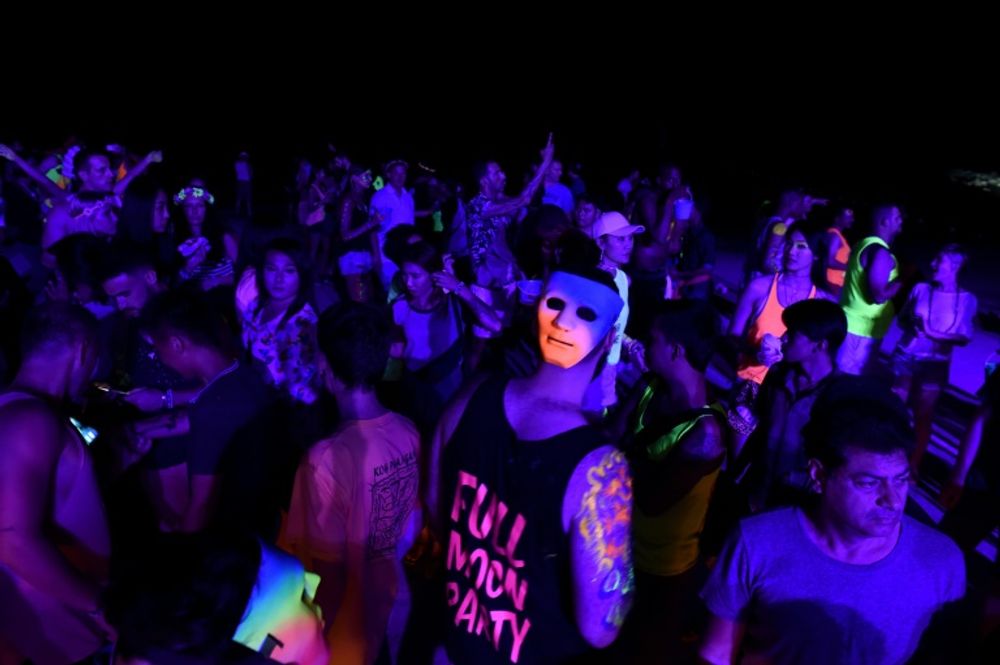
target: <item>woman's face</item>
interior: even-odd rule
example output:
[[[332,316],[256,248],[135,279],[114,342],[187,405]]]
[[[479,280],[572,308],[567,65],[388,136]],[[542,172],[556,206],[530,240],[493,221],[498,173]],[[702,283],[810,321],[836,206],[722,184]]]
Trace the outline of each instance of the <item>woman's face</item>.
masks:
[[[354,175],[351,178],[352,184],[356,187],[362,190],[367,190],[372,184],[372,176],[370,171],[366,171],[362,173]]]
[[[430,273],[422,267],[414,263],[404,262],[402,267],[403,285],[408,295],[413,298],[423,298],[430,294],[433,288],[433,284]]]
[[[794,230],[786,237],[785,258],[785,270],[788,272],[796,272],[807,271],[811,268],[814,256],[811,248],[803,234]]]
[[[170,217],[168,199],[166,192],[161,190],[156,193],[154,200],[151,223],[152,231],[158,234],[165,232]]]
[[[961,267],[961,259],[957,256],[953,254],[945,252],[941,252],[932,260],[931,265],[933,273],[933,281],[938,282],[950,282],[957,278],[957,274]]]
[[[205,201],[199,198],[193,198],[183,203],[183,211],[190,227],[196,226],[200,228],[203,224],[205,219],[207,209]]]
[[[300,282],[299,272],[293,260],[286,254],[276,251],[270,251],[266,254],[263,266],[265,290],[271,299],[280,301],[294,299],[298,294]]]

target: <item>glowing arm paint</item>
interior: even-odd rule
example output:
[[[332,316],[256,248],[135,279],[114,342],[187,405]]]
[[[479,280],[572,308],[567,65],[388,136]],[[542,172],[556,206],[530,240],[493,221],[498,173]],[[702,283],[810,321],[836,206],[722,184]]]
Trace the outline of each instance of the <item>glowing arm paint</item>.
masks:
[[[592,645],[603,649],[614,641],[631,606],[634,583],[631,555],[632,480],[627,461],[622,453],[609,446],[604,446],[593,451],[581,461],[571,479],[564,501],[564,521],[569,523],[571,569],[574,591],[574,607],[578,627],[583,637]]]

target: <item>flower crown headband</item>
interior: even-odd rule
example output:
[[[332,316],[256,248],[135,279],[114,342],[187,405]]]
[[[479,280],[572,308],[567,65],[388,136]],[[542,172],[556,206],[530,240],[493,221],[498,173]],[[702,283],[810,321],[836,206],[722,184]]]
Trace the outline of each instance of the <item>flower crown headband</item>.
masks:
[[[173,198],[173,202],[177,205],[182,205],[186,200],[203,199],[209,204],[214,204],[214,198],[206,189],[199,187],[187,187],[178,192]]]

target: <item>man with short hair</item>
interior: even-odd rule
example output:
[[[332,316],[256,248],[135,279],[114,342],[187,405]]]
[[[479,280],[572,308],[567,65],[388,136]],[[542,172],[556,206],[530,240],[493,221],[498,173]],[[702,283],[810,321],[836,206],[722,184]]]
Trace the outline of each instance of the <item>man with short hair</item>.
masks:
[[[755,512],[765,507],[796,503],[808,490],[808,477],[802,430],[809,419],[813,404],[824,388],[840,374],[836,369],[836,356],[847,330],[846,316],[838,305],[823,299],[811,299],[795,303],[782,311],[782,321],[787,328],[783,341],[783,359],[768,372],[753,407],[758,424],[745,445],[743,456],[749,461],[750,471],[742,482],[749,494],[750,506]]]
[[[138,319],[147,302],[154,296],[164,291],[165,287],[160,280],[151,258],[143,248],[124,243],[116,243],[111,246],[96,270],[104,292],[120,313],[111,344],[113,356],[110,380],[115,386],[130,391],[123,399],[144,412],[150,413],[186,405],[200,389],[161,362],[152,346],[140,332]]]
[[[509,197],[505,194],[506,176],[497,161],[488,161],[475,166],[474,175],[480,191],[466,205],[466,220],[469,250],[477,285],[487,288],[504,288],[513,280],[515,261],[508,243],[508,235],[522,208],[528,205],[541,183],[553,158],[554,148],[551,135],[542,153],[543,161],[533,177],[517,197]]]
[[[562,161],[553,159],[545,174],[543,188],[542,203],[556,205],[568,215],[574,211],[574,197],[569,187],[562,183],[563,171]]]
[[[78,192],[67,196],[56,204],[48,215],[43,229],[42,244],[47,265],[52,266],[51,257],[47,255],[48,248],[65,236],[80,233],[114,236],[117,210],[121,208],[122,197],[131,180],[146,170],[150,164],[162,161],[162,154],[157,151],[151,152],[115,184],[115,174],[107,153],[101,150],[85,149],[75,155],[76,175],[80,183]]]
[[[634,474],[635,504],[633,515],[633,544],[637,584],[636,603],[629,620],[635,633],[636,658],[632,661],[651,664],[687,662],[682,655],[691,650],[680,637],[694,601],[699,577],[700,538],[725,454],[722,408],[709,404],[705,371],[719,333],[718,315],[708,304],[695,301],[665,301],[652,322],[647,353],[651,373],[648,379],[640,383],[628,410],[627,450]]]
[[[730,665],[742,650],[746,662],[789,663],[905,663],[914,653],[933,617],[965,595],[965,570],[961,552],[949,538],[907,516],[903,512],[911,479],[909,457],[914,441],[905,405],[884,386],[861,378],[846,377],[830,387],[817,399],[805,435],[810,481],[818,500],[810,508],[785,508],[743,520],[730,539],[702,593],[712,615],[699,653],[704,662]]]
[[[279,493],[294,468],[286,468],[279,449],[281,421],[274,409],[274,396],[255,369],[237,361],[232,335],[218,309],[201,292],[188,288],[156,295],[145,307],[141,327],[163,363],[186,379],[198,380],[202,387],[192,398],[186,413],[179,415],[168,433],[175,437],[157,442],[150,463],[157,471],[153,496],[164,531],[198,532],[216,523],[252,529],[269,538],[276,535]]]
[[[342,422],[330,436],[313,445],[298,467],[284,538],[296,555],[323,578],[316,597],[327,621],[327,640],[335,663],[373,663],[382,649],[390,614],[403,579],[399,553],[410,548],[415,534],[419,477],[419,434],[413,422],[383,406],[374,392],[388,362],[391,328],[385,316],[377,309],[357,303],[345,303],[325,312],[319,325],[319,343],[325,357],[324,383],[335,398]]]
[[[593,237],[592,228],[594,224],[602,212],[593,198],[585,193],[576,198],[575,205],[572,215],[572,219],[575,225],[589,237]]]
[[[868,373],[895,315],[895,310],[892,300],[900,290],[902,283],[899,278],[898,261],[891,251],[891,245],[903,228],[903,219],[899,208],[893,204],[875,208],[872,220],[872,234],[858,243],[851,252],[840,301],[848,320],[848,334],[838,356],[838,367],[842,372],[857,375]]]

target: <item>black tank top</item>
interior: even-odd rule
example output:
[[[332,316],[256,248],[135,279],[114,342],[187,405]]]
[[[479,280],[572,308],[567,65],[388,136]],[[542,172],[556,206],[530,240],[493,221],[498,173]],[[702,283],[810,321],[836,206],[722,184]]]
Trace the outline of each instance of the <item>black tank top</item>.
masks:
[[[370,236],[370,232],[366,232],[348,241],[342,241],[338,249],[338,254],[341,256],[351,252],[370,252],[372,248]],[[352,231],[362,226],[368,222],[369,216],[366,206],[361,202],[355,202],[351,208],[351,215],[350,228]]]
[[[591,651],[577,629],[572,608],[569,561],[569,538],[562,528],[562,501],[572,472],[583,457],[603,442],[600,432],[589,426],[578,427],[542,441],[519,441],[506,417],[503,399],[508,379],[499,376],[486,381],[473,395],[443,454],[441,512],[447,528],[446,549],[447,651],[454,663],[570,663]]]

